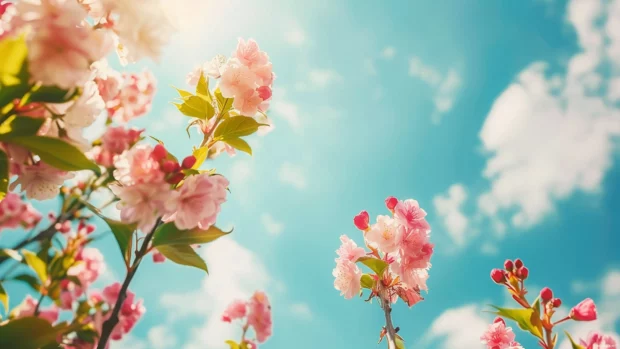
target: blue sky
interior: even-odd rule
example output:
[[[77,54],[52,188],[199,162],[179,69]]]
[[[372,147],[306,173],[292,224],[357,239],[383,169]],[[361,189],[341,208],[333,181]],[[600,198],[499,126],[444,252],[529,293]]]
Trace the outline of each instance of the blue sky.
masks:
[[[598,301],[601,320],[578,327],[565,327],[580,336],[591,329],[620,333],[620,197],[620,171],[617,148],[620,126],[620,33],[620,0],[522,1],[363,2],[355,1],[221,1],[175,0],[179,32],[158,64],[147,63],[160,81],[152,113],[135,123],[183,157],[199,139],[188,140],[184,130],[187,120],[168,103],[176,96],[170,85],[184,86],[188,71],[219,53],[230,55],[238,37],[253,37],[270,55],[277,75],[271,112],[276,128],[270,135],[250,139],[256,155],[218,158],[213,164],[231,180],[231,193],[217,225],[236,228],[232,236],[201,248],[212,274],[175,265],[144,263],[130,288],[146,301],[147,312],[130,337],[113,348],[225,348],[224,339],[239,337],[235,328],[218,321],[222,308],[234,297],[248,295],[256,289],[268,290],[274,310],[274,335],[263,348],[375,348],[383,318],[377,303],[367,304],[360,299],[344,300],[333,287],[331,272],[341,233],[361,242],[361,235],[352,225],[352,217],[364,208],[373,216],[386,213],[383,202],[388,195],[417,199],[427,212],[436,248],[426,300],[409,310],[401,304],[392,313],[409,348],[482,348],[477,339],[491,318],[484,312],[486,304],[508,305],[507,295],[488,278],[490,268],[502,266],[503,259],[521,257],[529,268],[532,293],[547,285],[569,306],[588,296]],[[100,242],[109,270],[98,286],[123,278],[124,269],[111,235]],[[27,289],[14,284],[12,306]],[[523,332],[516,336],[528,349],[535,346]],[[4,232],[3,241],[15,238],[20,232]]]

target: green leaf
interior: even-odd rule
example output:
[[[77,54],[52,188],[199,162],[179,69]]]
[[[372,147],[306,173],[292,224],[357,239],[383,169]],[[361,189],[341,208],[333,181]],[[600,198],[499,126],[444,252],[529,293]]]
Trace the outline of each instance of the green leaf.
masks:
[[[68,171],[91,170],[100,175],[100,167],[91,161],[76,147],[60,139],[56,138],[41,136],[31,136],[27,137],[11,137],[5,141],[23,146],[37,155],[46,163],[61,170]]]
[[[235,343],[237,342],[231,340],[228,340],[224,342],[230,346],[230,349],[240,349],[239,344]]]
[[[534,302],[531,307],[534,311],[535,316],[540,317],[540,296],[538,296]]]
[[[21,281],[26,283],[34,290],[38,292],[40,289],[40,284],[39,280],[35,277],[29,274],[23,274],[13,277],[14,281],[15,280]]]
[[[535,315],[535,310],[531,308],[527,309],[514,309],[502,308],[494,306],[493,307],[498,310],[495,314],[515,321],[522,330],[528,331],[538,338],[543,339],[542,332],[542,323],[540,319]]]
[[[567,331],[564,331],[570,342],[572,347],[572,349],[585,349],[587,348],[583,346],[576,343]]]
[[[375,280],[368,274],[363,274],[361,278],[361,286],[364,288],[371,289],[373,288],[375,284]]]
[[[10,117],[0,125],[0,139],[4,139],[12,137],[35,136],[42,125],[46,119],[40,118],[34,118],[14,115]]]
[[[132,237],[133,233],[137,230],[137,223],[131,223],[129,224],[108,218],[103,215],[99,209],[86,202],[82,202],[87,208],[106,222],[113,234],[115,238],[120,249],[122,255],[125,261],[129,261],[130,253],[130,249]]]
[[[247,142],[240,138],[236,137],[233,137],[235,138],[231,138],[225,139],[222,141],[236,149],[247,153],[252,156],[252,150],[250,146]]]
[[[1,250],[0,251],[0,256],[6,256],[11,258],[19,262],[21,262],[23,259],[21,255],[16,251],[11,249],[3,249]]]
[[[8,37],[1,41],[0,42],[0,52],[3,52],[0,56],[0,84],[5,86],[10,85],[15,85],[22,81],[26,80],[24,74],[24,67],[27,54],[27,48],[25,40],[23,36],[17,37]]]
[[[36,254],[30,251],[24,249],[21,252],[25,259],[27,265],[33,270],[34,270],[42,284],[46,284],[45,283],[48,279],[46,267],[46,263],[41,260]]]
[[[235,116],[224,119],[217,128],[214,133],[214,137],[224,139],[236,138],[250,135],[257,131],[260,124],[254,118],[245,116]]]
[[[3,286],[1,282],[0,283],[0,301],[3,305],[6,312],[8,312],[9,308],[9,302],[8,304],[9,298],[8,294],[6,291]]]
[[[44,103],[51,103],[56,104],[65,103],[69,101],[75,97],[79,93],[79,89],[68,90],[64,90],[58,87],[54,86],[43,86],[34,89],[30,92],[30,96],[28,100],[29,103],[33,103],[37,102]]]
[[[4,199],[5,196],[8,192],[9,178],[10,174],[9,169],[9,162],[8,155],[4,151],[0,150],[0,200]]]
[[[58,334],[63,332],[64,328],[54,328],[48,321],[41,318],[32,316],[34,317],[25,317],[12,320],[0,326],[0,348],[38,349],[54,343]]]
[[[396,346],[397,349],[405,349],[404,341],[403,340],[399,338],[395,338],[395,342]]]
[[[180,112],[187,116],[194,117],[205,120],[209,119],[214,116],[215,111],[212,105],[204,98],[200,96],[190,96],[185,98],[183,104],[175,103],[173,104],[177,107]]]
[[[208,273],[207,266],[205,262],[194,250],[191,246],[187,245],[162,245],[155,248],[167,258],[173,262],[181,265],[185,265],[195,267],[199,269],[203,270]]]
[[[191,92],[184,90],[176,88],[175,88],[179,94],[182,100],[188,97],[193,96],[193,94]]]
[[[205,77],[204,72],[201,72],[201,74],[198,83],[197,82],[196,93],[197,95],[201,95],[205,97],[210,97],[209,88],[209,82],[208,78]]]
[[[203,164],[207,157],[209,149],[205,146],[201,147],[193,150],[193,155],[196,159],[196,163],[192,166],[192,169],[197,169]]]
[[[230,233],[231,232],[225,232],[213,225],[205,230],[197,228],[186,230],[179,230],[173,222],[169,222],[162,225],[155,231],[152,242],[153,246],[172,245],[180,245],[203,244],[211,242]]]
[[[219,88],[218,86],[214,92],[215,97],[218,104],[218,108],[220,112],[221,117],[222,116],[226,115],[232,108],[234,98],[227,98],[223,97]]]
[[[362,263],[368,267],[376,273],[377,275],[382,276],[384,271],[388,266],[388,264],[384,261],[377,258],[371,257],[362,257],[357,260],[357,261]]]
[[[30,87],[26,82],[22,82],[24,83],[8,86],[0,86],[0,109],[1,109],[13,102],[16,99],[22,97],[29,91]]]

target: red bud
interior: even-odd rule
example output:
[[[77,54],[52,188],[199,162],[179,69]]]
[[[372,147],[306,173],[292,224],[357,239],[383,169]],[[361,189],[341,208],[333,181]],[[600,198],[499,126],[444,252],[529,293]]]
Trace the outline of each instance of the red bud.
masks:
[[[499,284],[503,284],[506,280],[505,276],[504,271],[503,271],[499,269],[493,269],[490,274],[493,281]]]
[[[154,159],[157,161],[159,161],[165,158],[167,154],[167,152],[164,146],[160,144],[157,144],[154,148],[152,154],[153,159]]]
[[[190,169],[193,167],[197,160],[195,156],[191,155],[189,156],[187,156],[182,162],[182,168],[186,169]]]
[[[173,184],[177,184],[185,178],[185,176],[183,173],[179,172],[171,176],[167,181],[168,183]]]
[[[523,262],[519,259],[517,258],[514,263],[515,267],[518,269],[522,267],[523,266]]]
[[[514,265],[512,261],[508,259],[507,259],[504,264],[505,269],[512,272],[514,267]]]
[[[369,215],[367,211],[361,211],[359,214],[354,217],[354,225],[359,229],[363,231],[365,231],[369,226]]]
[[[540,293],[541,300],[546,303],[546,302],[550,301],[553,297],[553,293],[551,289],[547,287],[546,287],[542,289]]]
[[[529,272],[528,268],[524,266],[517,270],[517,273],[518,277],[524,280],[528,278]]]
[[[388,209],[390,210],[394,210],[395,207],[398,203],[398,199],[392,196],[389,197],[385,199],[385,203]]]
[[[554,308],[558,308],[560,307],[562,303],[561,299],[557,298],[556,298],[554,299],[553,300],[553,306]]]
[[[494,323],[498,323],[500,322],[504,324],[505,326],[505,322],[504,319],[500,317],[496,317],[493,322]]]
[[[163,172],[165,173],[169,173],[176,172],[176,168],[178,164],[171,160],[167,160],[163,163],[162,168]]]

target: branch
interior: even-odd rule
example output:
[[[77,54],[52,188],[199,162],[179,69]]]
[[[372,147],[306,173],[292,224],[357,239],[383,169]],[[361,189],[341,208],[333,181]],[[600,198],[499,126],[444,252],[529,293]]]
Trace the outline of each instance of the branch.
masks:
[[[390,302],[389,291],[383,287],[381,281],[377,282],[380,286],[379,293],[380,304],[384,312],[386,323],[386,334],[388,346],[388,349],[397,349],[396,342],[396,331],[392,323],[391,314],[391,310],[392,310]]]
[[[146,236],[140,249],[136,255],[136,257],[132,266],[129,270],[122,285],[119,296],[113,309],[110,318],[104,322],[99,341],[97,345],[97,349],[105,349],[112,331],[119,322],[119,313],[127,296],[127,291],[132,280],[137,271],[142,259],[149,251],[148,246],[153,236],[155,231],[161,222],[161,218],[159,218],[151,231]]]

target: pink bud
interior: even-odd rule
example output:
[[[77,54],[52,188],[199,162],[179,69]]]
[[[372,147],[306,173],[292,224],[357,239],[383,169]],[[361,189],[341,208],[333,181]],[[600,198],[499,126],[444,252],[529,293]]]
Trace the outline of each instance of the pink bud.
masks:
[[[89,224],[85,226],[86,230],[86,233],[89,234],[90,234],[95,231],[96,227],[93,225]]]
[[[501,284],[505,282],[506,280],[505,276],[504,271],[503,271],[499,269],[493,269],[491,272],[491,277],[493,281],[499,284]]]
[[[388,209],[390,210],[394,210],[394,209],[398,203],[398,199],[392,196],[389,197],[385,199],[385,203]]]
[[[522,267],[523,265],[523,264],[522,260],[517,258],[514,263],[514,264],[517,269]]]
[[[504,319],[500,317],[496,317],[493,322],[494,323],[498,323],[500,322],[504,324],[505,326],[505,322]]]
[[[551,289],[547,287],[546,287],[542,289],[540,293],[541,300],[545,303],[549,301],[553,298],[553,293]]]
[[[505,269],[512,272],[514,267],[514,263],[509,259],[507,259],[504,264]]]
[[[369,228],[369,215],[367,211],[361,211],[359,214],[354,217],[354,225],[359,229],[363,231],[364,231]]]
[[[153,262],[156,263],[162,263],[166,260],[165,256],[158,251],[154,251],[153,256]]]
[[[182,168],[187,169],[191,169],[195,164],[197,160],[195,156],[191,155],[189,156],[187,156],[182,162]]]
[[[569,314],[570,318],[577,321],[592,321],[597,319],[597,312],[595,304],[591,298],[587,298],[572,308]]]
[[[157,161],[159,161],[165,158],[167,154],[167,152],[164,146],[160,144],[157,144],[154,148],[152,154],[153,159],[154,159]]]
[[[259,97],[263,100],[268,100],[272,95],[272,91],[270,87],[268,86],[262,86],[257,89],[257,90]]]
[[[175,172],[176,167],[176,163],[175,162],[171,160],[166,160],[162,165],[162,169],[164,173],[170,173]]]
[[[562,303],[561,299],[557,298],[556,298],[554,299],[553,300],[553,306],[554,308],[558,308],[560,307]]]

